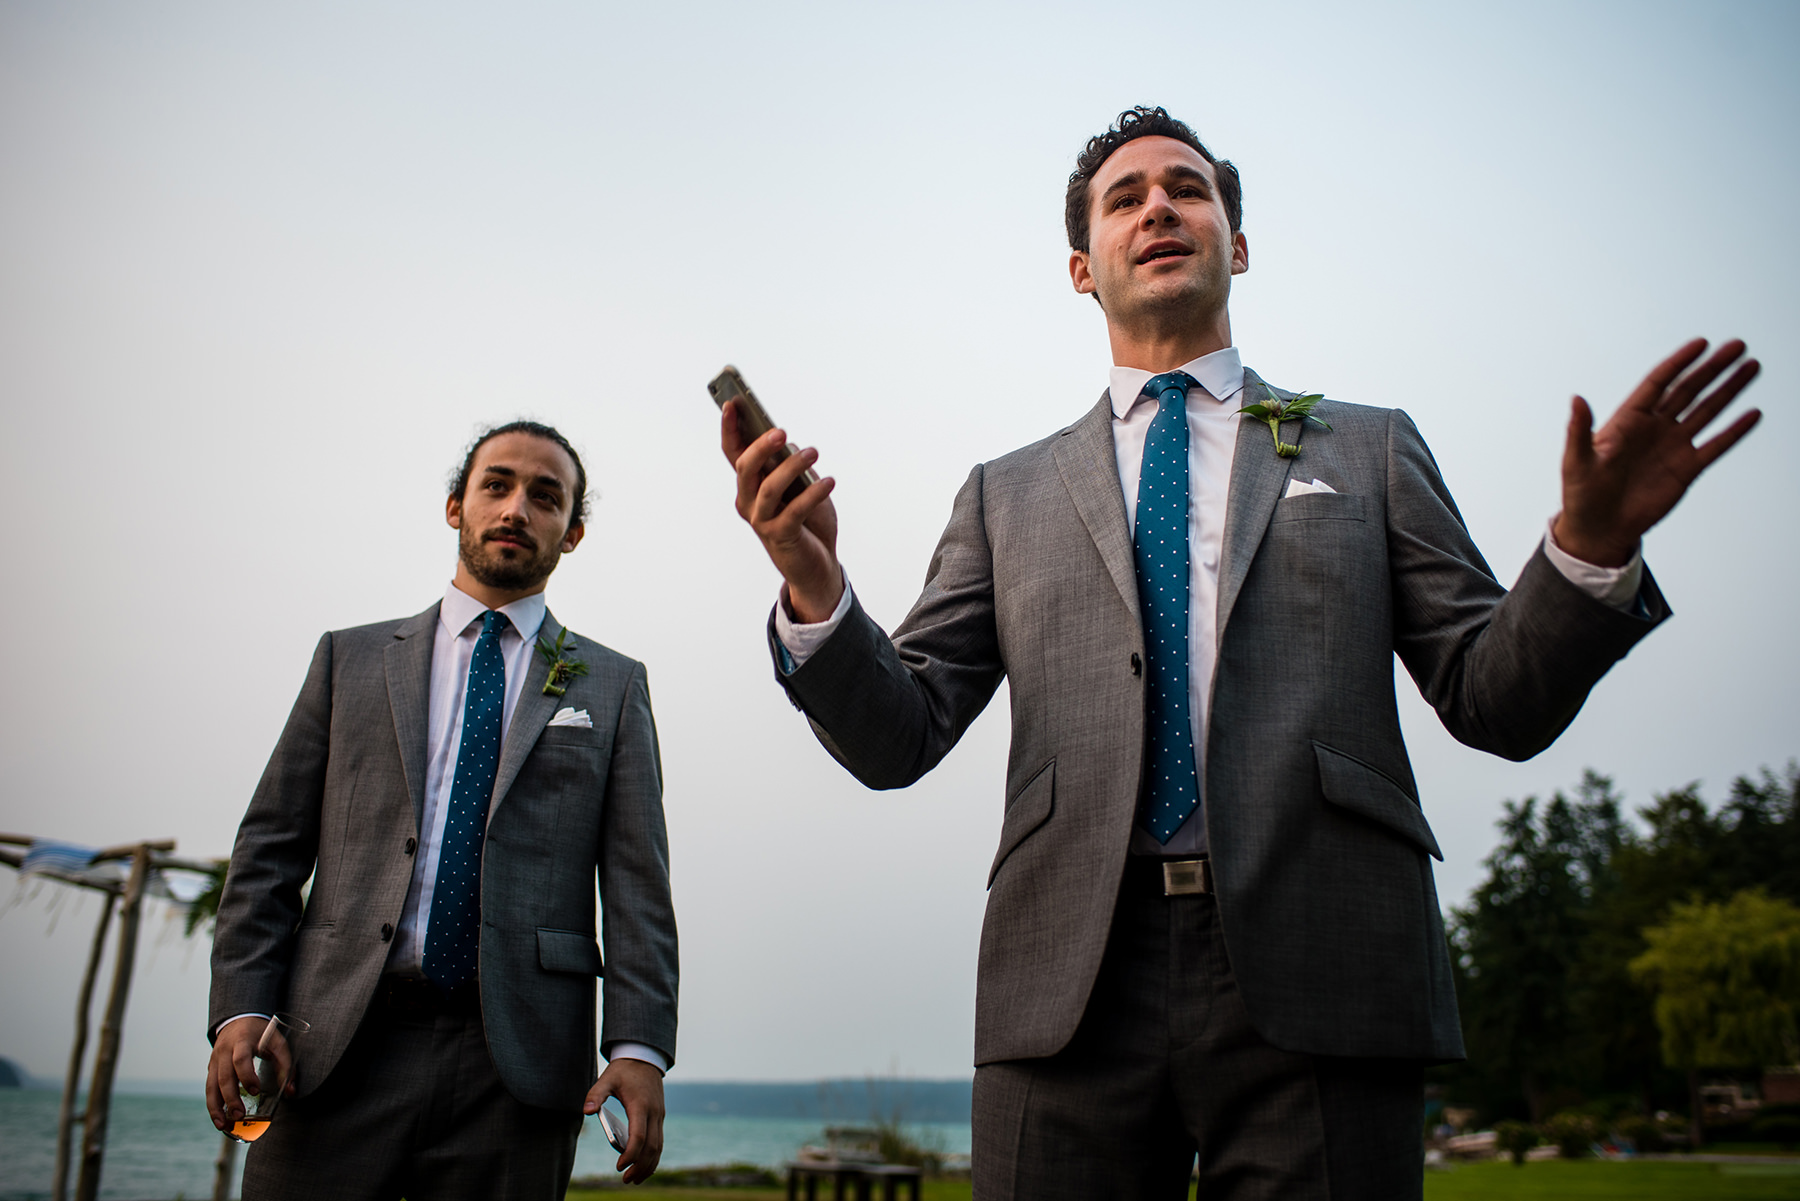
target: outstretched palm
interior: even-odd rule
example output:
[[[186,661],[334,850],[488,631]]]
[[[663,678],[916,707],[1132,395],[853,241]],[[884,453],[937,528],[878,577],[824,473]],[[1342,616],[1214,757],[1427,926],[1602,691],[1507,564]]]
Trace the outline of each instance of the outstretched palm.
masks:
[[[1554,528],[1557,543],[1575,557],[1602,566],[1619,566],[1630,560],[1643,534],[1674,508],[1696,477],[1755,426],[1761,413],[1751,409],[1706,442],[1696,445],[1695,440],[1761,369],[1754,358],[1738,362],[1747,348],[1741,340],[1728,341],[1698,366],[1693,366],[1706,349],[1706,341],[1696,338],[1654,368],[1599,431],[1592,430],[1593,414],[1584,398],[1574,397],[1563,461],[1563,510]],[[1700,394],[1734,363],[1738,364],[1716,388]]]

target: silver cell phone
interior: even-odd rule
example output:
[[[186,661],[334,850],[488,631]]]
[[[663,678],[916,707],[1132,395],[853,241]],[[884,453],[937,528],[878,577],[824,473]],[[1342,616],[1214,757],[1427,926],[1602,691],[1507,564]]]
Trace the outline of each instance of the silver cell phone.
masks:
[[[600,1128],[610,1144],[616,1151],[623,1153],[627,1145],[629,1137],[628,1121],[624,1114],[608,1109],[611,1098],[596,1112]]]
[[[739,430],[746,443],[753,441],[776,426],[734,365],[727,365],[707,386],[715,403],[722,409],[727,402],[736,399],[738,403]],[[784,501],[790,501],[819,478],[813,470],[807,469],[784,496]],[[783,461],[793,453],[791,446],[783,445],[777,452],[777,463]]]

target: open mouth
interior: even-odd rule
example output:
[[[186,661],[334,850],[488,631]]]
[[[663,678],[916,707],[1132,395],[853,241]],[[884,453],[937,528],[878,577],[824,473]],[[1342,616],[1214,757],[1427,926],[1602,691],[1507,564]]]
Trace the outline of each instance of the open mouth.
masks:
[[[1151,244],[1140,256],[1138,263],[1145,264],[1163,259],[1189,257],[1193,253],[1190,249],[1176,242],[1170,241],[1164,241]]]

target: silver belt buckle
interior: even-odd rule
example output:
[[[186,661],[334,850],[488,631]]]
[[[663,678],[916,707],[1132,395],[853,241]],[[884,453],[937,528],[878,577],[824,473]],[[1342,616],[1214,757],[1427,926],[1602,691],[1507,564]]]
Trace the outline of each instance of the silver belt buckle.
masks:
[[[1165,860],[1162,865],[1165,896],[1173,896],[1211,894],[1213,892],[1209,860],[1204,858],[1189,860]]]

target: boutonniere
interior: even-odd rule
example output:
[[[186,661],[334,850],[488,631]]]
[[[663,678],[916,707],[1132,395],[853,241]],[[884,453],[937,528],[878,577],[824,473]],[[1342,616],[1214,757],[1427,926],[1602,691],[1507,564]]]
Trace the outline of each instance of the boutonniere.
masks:
[[[559,634],[553,645],[540,636],[537,642],[538,652],[549,665],[549,671],[542,694],[560,697],[564,695],[569,681],[588,672],[587,666],[578,660],[564,655],[563,651],[568,632],[565,627]]]
[[[1312,410],[1325,396],[1316,393],[1297,395],[1285,402],[1272,395],[1268,401],[1246,405],[1238,410],[1240,415],[1246,415],[1265,421],[1273,434],[1277,456],[1291,459],[1300,453],[1300,445],[1282,442],[1280,435],[1280,424],[1287,420],[1312,421],[1330,431],[1331,427],[1324,421],[1312,415]]]

